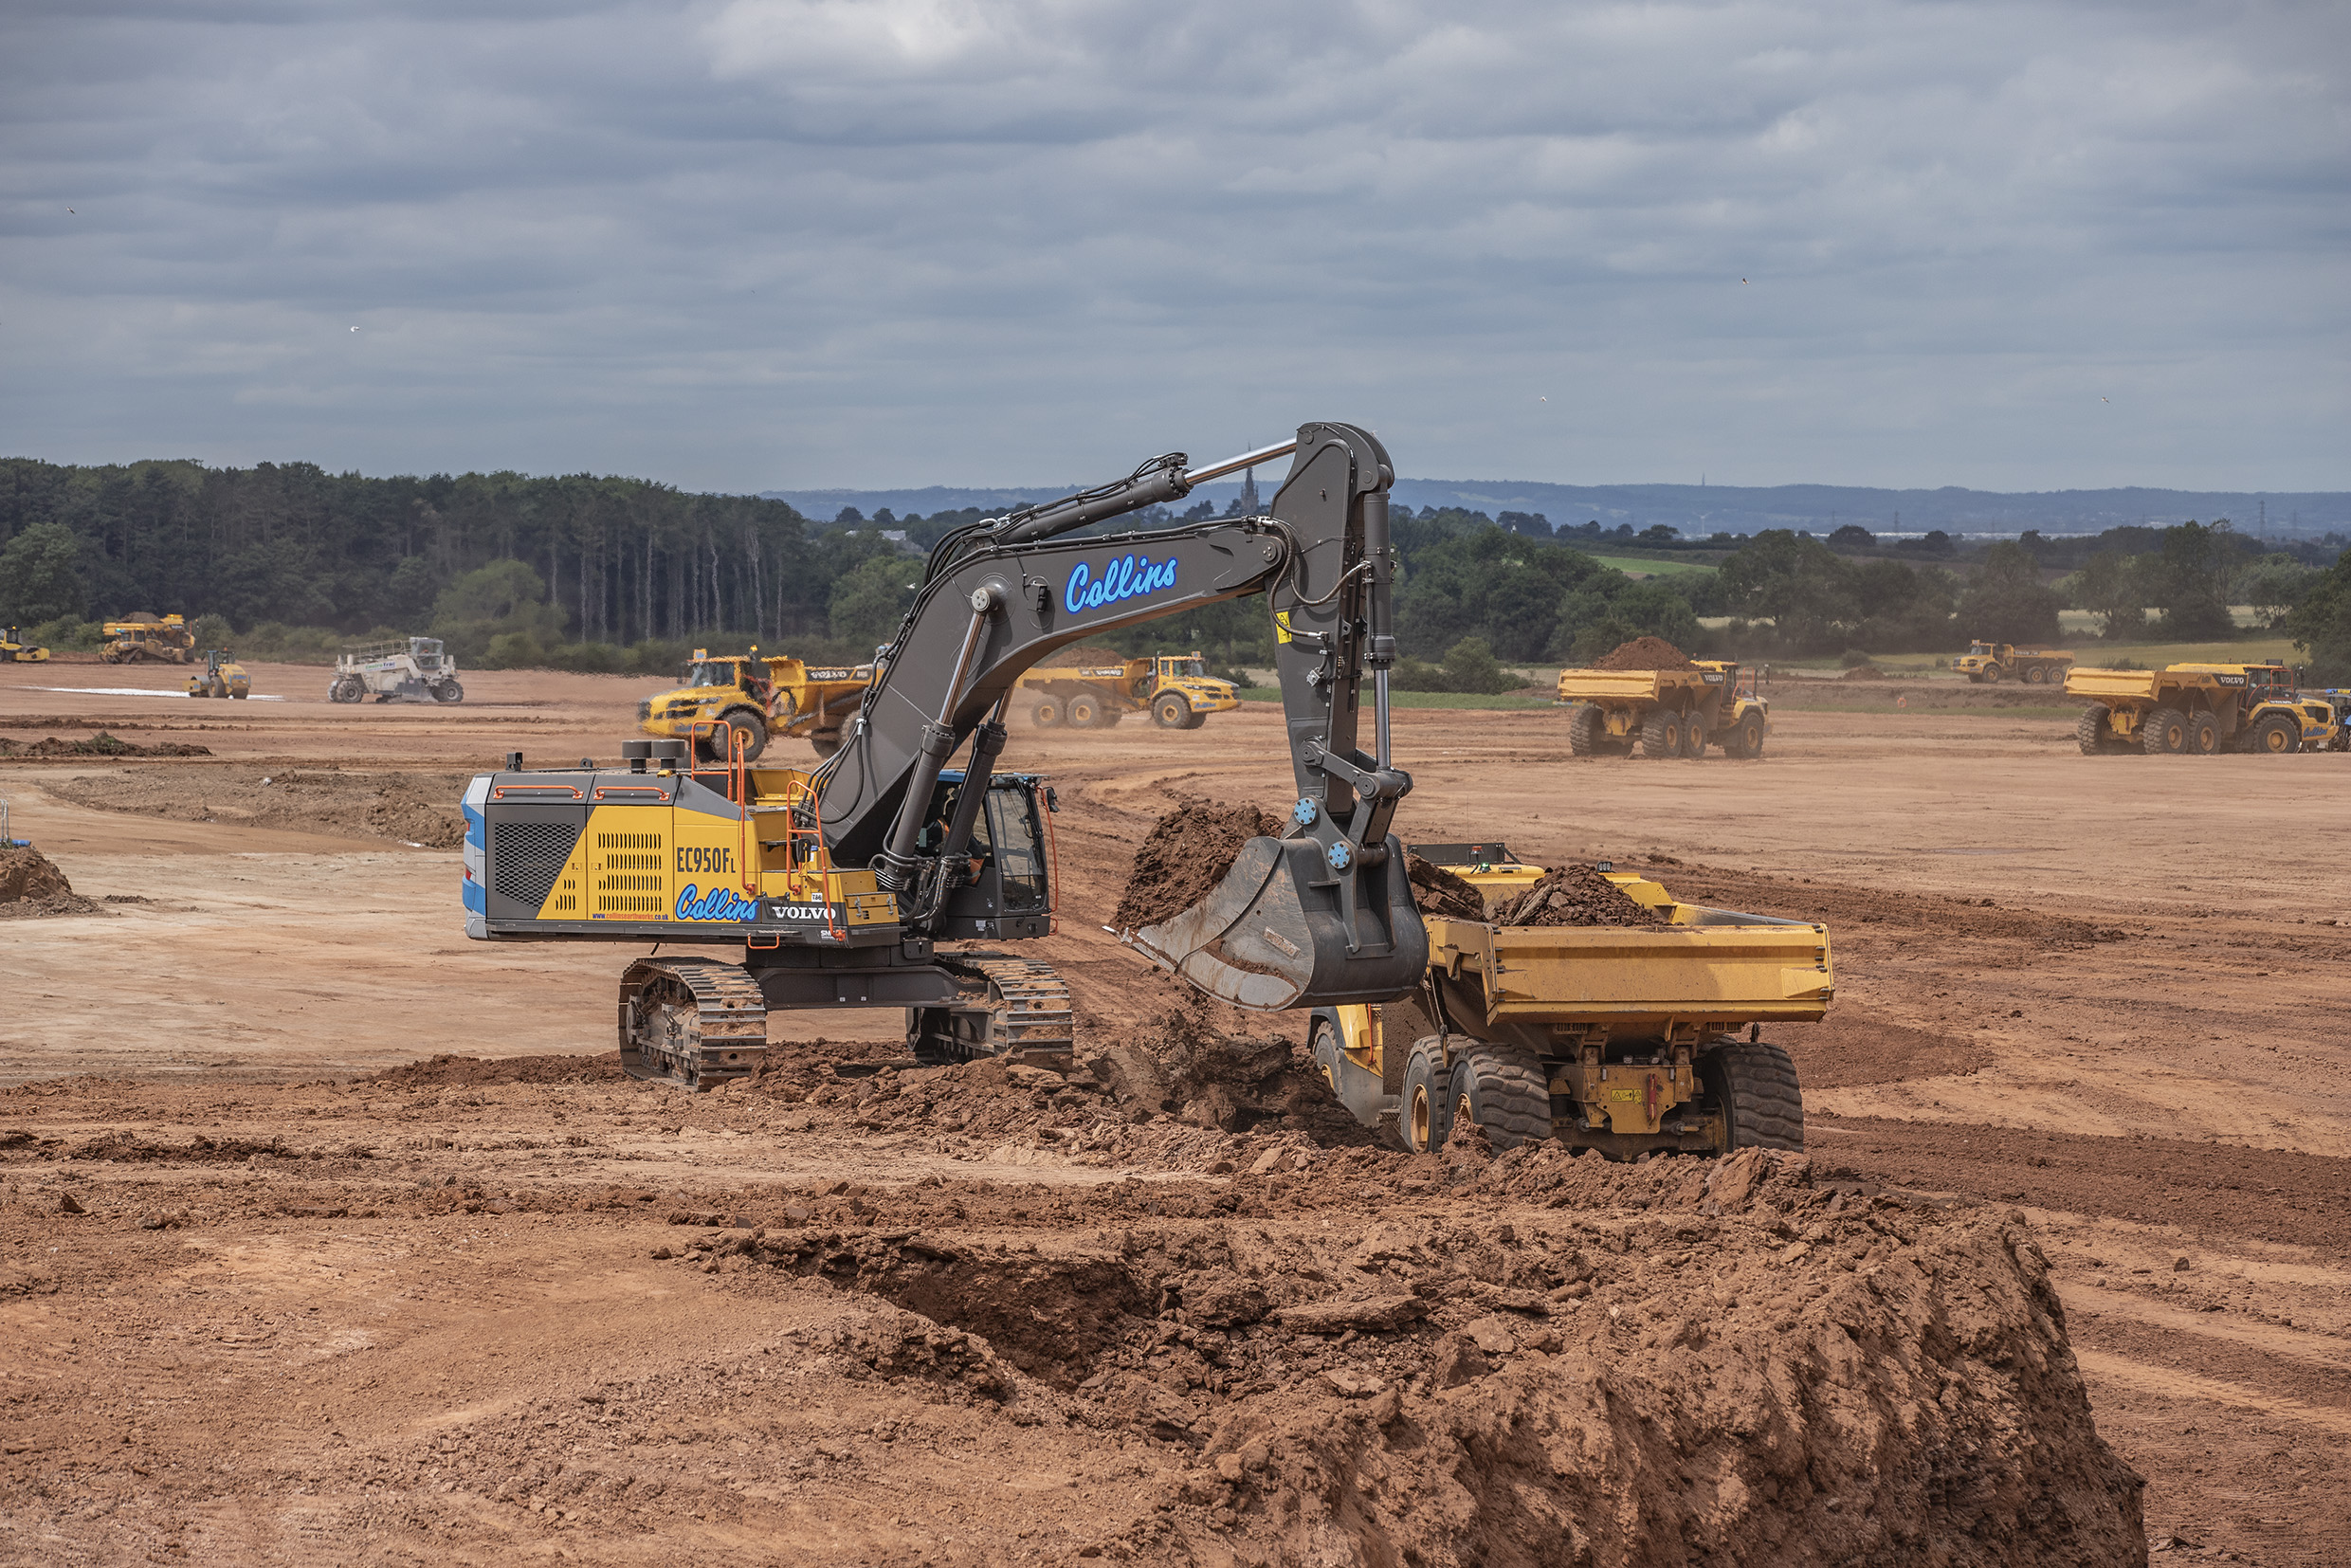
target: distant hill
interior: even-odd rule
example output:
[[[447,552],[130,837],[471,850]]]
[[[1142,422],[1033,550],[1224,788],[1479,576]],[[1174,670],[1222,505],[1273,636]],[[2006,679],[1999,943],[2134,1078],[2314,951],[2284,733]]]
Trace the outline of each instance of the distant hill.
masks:
[[[1654,484],[1580,486],[1528,482],[1402,479],[1393,490],[1396,504],[1543,514],[1555,527],[1596,520],[1611,529],[1628,522],[1637,531],[1662,522],[1688,537],[1789,528],[1823,534],[1850,522],[1887,536],[1916,535],[1938,529],[1955,535],[2010,538],[2030,529],[2048,535],[2093,535],[2113,526],[2231,519],[2241,533],[2306,538],[2351,529],[2351,492],[2198,492],[2138,487],[2028,493],[1981,492],[1957,487],[1903,490],[1816,484],[1759,487]],[[761,495],[787,501],[813,520],[829,520],[849,506],[869,518],[882,507],[901,516],[975,506],[990,509],[1055,499],[1082,486],[1066,487],[774,490]],[[1194,492],[1222,510],[1240,486],[1220,482]],[[1264,486],[1280,468],[1272,465],[1258,477]]]

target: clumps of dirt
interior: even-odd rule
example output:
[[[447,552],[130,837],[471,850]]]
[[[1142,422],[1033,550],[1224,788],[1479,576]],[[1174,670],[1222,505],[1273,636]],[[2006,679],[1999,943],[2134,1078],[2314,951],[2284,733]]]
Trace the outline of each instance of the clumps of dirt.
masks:
[[[184,821],[293,830],[356,838],[377,838],[425,848],[453,848],[463,843],[462,795],[469,775],[313,768],[266,772],[249,767],[164,767],[43,781],[46,791],[70,803],[90,808]]]
[[[1493,911],[1493,922],[1504,926],[1645,926],[1669,923],[1661,912],[1636,902],[1591,866],[1576,864],[1546,870],[1540,879]]]
[[[1862,665],[1845,670],[1841,678],[1847,681],[1880,680],[1885,678],[1883,674],[1876,666],[1869,665]]]
[[[1407,851],[1406,866],[1415,906],[1423,914],[1474,921],[1485,920],[1485,899],[1473,884],[1418,855]]]
[[[1024,1238],[957,1225],[963,1194],[923,1195],[861,1220],[794,1205],[770,1225],[697,1235],[654,1252],[756,1300],[808,1278],[886,1304],[885,1315],[809,1341],[839,1373],[894,1383],[945,1405],[994,1404],[1024,1425],[1167,1442],[1191,1454],[1154,1480],[1161,1497],[1086,1552],[1107,1559],[1190,1560],[1186,1547],[1212,1534],[1236,1561],[1610,1562],[1944,1560],[1957,1567],[2140,1559],[2142,1482],[2097,1434],[2046,1256],[2014,1210],[1947,1208],[1816,1179],[1806,1158],[1754,1149],[1722,1160],[1616,1165],[1541,1143],[1504,1153],[1435,1204],[1395,1195],[1350,1226],[1304,1218],[1045,1222],[1058,1205],[1110,1206],[1132,1182],[1077,1199],[1036,1190]]]
[[[100,903],[75,893],[64,873],[36,848],[0,845],[0,920],[106,913]]]
[[[1694,667],[1691,660],[1677,647],[1659,637],[1645,635],[1622,644],[1595,662],[1592,667],[1611,671],[1661,671],[1683,670]]]
[[[1128,882],[1111,923],[1124,930],[1156,924],[1198,904],[1219,884],[1250,837],[1279,837],[1284,822],[1253,805],[1230,806],[1196,797],[1183,800],[1155,824],[1137,852]]]
[[[617,1049],[600,1054],[557,1054],[485,1059],[451,1054],[441,1054],[366,1076],[356,1082],[398,1088],[477,1086],[510,1084],[567,1084],[620,1080],[626,1077]]]
[[[102,729],[86,739],[68,739],[52,736],[30,743],[18,742],[0,736],[0,757],[192,757],[213,756],[209,748],[197,744],[166,742],[141,743],[124,741]]]

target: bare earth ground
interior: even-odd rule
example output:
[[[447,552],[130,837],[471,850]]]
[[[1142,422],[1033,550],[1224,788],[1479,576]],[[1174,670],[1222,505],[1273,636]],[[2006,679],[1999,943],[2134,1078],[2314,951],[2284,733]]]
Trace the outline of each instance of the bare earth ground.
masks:
[[[777,1023],[811,1067],[790,1085],[687,1100],[609,1077],[612,984],[624,955],[596,947],[472,945],[458,934],[456,857],[417,825],[440,785],[519,749],[537,761],[612,755],[649,680],[470,672],[463,708],[334,707],[316,669],[254,665],[264,704],[189,702],[161,669],[0,668],[0,737],[195,741],[214,758],[0,762],[12,822],[91,896],[138,895],[102,914],[0,922],[0,1528],[25,1561],[1066,1560],[1089,1549],[1113,1558],[1348,1561],[1338,1519],[1379,1519],[1394,1560],[1574,1561],[1492,1496],[1339,1497],[1336,1479],[1480,1449],[1431,1413],[1485,1408],[1541,1358],[1630,1386],[1649,1362],[1609,1297],[1668,1330],[1688,1303],[1618,1274],[1524,1279],[1513,1248],[1598,1258],[1640,1225],[1712,1202],[1671,1186],[1694,1161],[1586,1175],[1574,1210],[1480,1172],[1340,1147],[1297,1114],[1231,1132],[1134,1123],[1114,1096],[970,1085],[869,1073],[897,1027],[886,1013]],[[1811,1175],[1786,1177],[1795,1241],[1726,1215],[1710,1240],[1642,1240],[1722,1279],[1772,1278],[1792,1290],[1864,1220],[1924,1260],[1966,1255],[2019,1210],[2044,1252],[2100,1434],[2145,1478],[2146,1538],[2163,1553],[2283,1565],[2342,1562],[2351,1525],[2351,1103],[2337,1073],[2351,894],[2330,854],[2351,782],[2344,757],[2081,758],[2066,720],[1996,702],[1893,707],[1895,686],[1846,712],[1786,711],[1760,764],[1572,761],[1555,711],[1400,713],[1407,838],[1504,838],[1526,859],[1610,858],[1649,867],[1682,896],[1830,923],[1841,990],[1829,1024],[1778,1031],[1805,1077]],[[1062,933],[1038,946],[1073,979],[1084,1042],[1130,1046],[1179,999],[1101,933],[1142,830],[1181,793],[1278,805],[1291,793],[1273,714],[1253,707],[1193,734],[1016,735],[1007,760],[1058,778]],[[1424,1324],[1289,1338],[1181,1301],[1187,1278],[1250,1278],[1274,1298],[1383,1225],[1467,1283]],[[1856,1490],[1854,1510],[1806,1515],[1822,1549],[1905,1561],[1901,1541],[1837,1538],[1857,1514],[1898,1522],[1904,1498]],[[434,1054],[552,1057],[549,1082],[485,1081],[454,1067],[364,1079]],[[1135,1343],[1082,1314],[1084,1301],[1131,1298],[1133,1322],[1163,1325]],[[1422,1449],[1330,1449],[1374,1412]],[[1589,1542],[1590,1560],[1706,1560],[1703,1534],[1652,1559]],[[1474,1351],[1491,1377],[1446,1379]]]

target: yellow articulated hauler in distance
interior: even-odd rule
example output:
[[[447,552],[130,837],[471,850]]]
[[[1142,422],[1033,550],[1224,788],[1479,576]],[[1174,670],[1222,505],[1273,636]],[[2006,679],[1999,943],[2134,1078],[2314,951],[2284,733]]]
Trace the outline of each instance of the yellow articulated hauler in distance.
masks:
[[[1338,1096],[1361,1121],[1394,1120],[1397,1139],[1417,1151],[1442,1146],[1454,1128],[1476,1121],[1498,1148],[1549,1137],[1619,1159],[1654,1152],[1725,1152],[1744,1145],[1801,1149],[1804,1118],[1797,1074],[1783,1048],[1759,1038],[1761,1025],[1819,1021],[1834,994],[1826,926],[1679,903],[1658,883],[1601,862],[1599,872],[1635,902],[1664,913],[1665,925],[1515,927],[1428,915],[1429,968],[1416,994],[1384,1005],[1317,1009],[1310,1043]],[[1542,875],[1498,845],[1413,845],[1413,852],[1456,873],[1492,902],[1515,895]]]
[[[857,709],[875,674],[875,665],[812,666],[793,656],[762,658],[755,647],[747,655],[712,657],[699,648],[687,668],[685,684],[644,700],[637,714],[641,732],[650,737],[687,739],[698,761],[722,761],[738,749],[756,761],[776,736],[808,738],[819,757],[830,756],[841,745],[842,726]]]

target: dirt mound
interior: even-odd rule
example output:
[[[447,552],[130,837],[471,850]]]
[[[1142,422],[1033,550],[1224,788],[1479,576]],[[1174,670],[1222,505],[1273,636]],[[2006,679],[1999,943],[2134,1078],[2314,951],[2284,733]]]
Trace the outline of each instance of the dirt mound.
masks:
[[[103,730],[85,739],[72,739],[51,737],[25,744],[0,737],[0,757],[210,757],[210,749],[197,744],[162,742],[153,743],[126,742]]]
[[[1198,1457],[1157,1482],[1158,1502],[1084,1555],[1174,1563],[1211,1532],[1237,1561],[1612,1562],[1941,1561],[1955,1565],[2140,1560],[2141,1483],[2097,1434],[2041,1249],[2013,1211],[1941,1211],[1816,1184],[1804,1158],[1752,1151],[1728,1160],[1624,1167],[1535,1144],[1470,1171],[1440,1212],[1393,1211],[1357,1225],[1148,1221],[1087,1237],[1082,1228],[1122,1197],[1118,1188],[1076,1200],[1050,1241],[942,1234],[917,1193],[880,1228],[801,1212],[779,1227],[701,1235],[657,1253],[690,1270],[731,1273],[754,1296],[811,1277],[904,1312],[821,1343],[845,1374],[927,1391],[936,1410],[982,1402],[1013,1411],[1016,1424],[1090,1430],[1107,1444],[1141,1437],[1198,1449]]]
[[[1596,662],[1592,667],[1603,670],[1625,671],[1682,670],[1693,667],[1691,661],[1681,649],[1664,639],[1645,635],[1620,645]]]
[[[1249,838],[1280,836],[1284,822],[1252,805],[1230,806],[1202,799],[1186,799],[1156,823],[1137,853],[1132,871],[1112,923],[1122,929],[1150,925],[1174,916],[1199,903],[1220,883]]]
[[[1884,679],[1883,673],[1874,665],[1864,665],[1846,669],[1840,679],[1848,681],[1877,680]]]
[[[469,775],[309,768],[266,772],[247,767],[161,768],[44,780],[44,788],[63,800],[89,808],[188,821],[287,829],[353,837],[384,839],[428,848],[453,848],[463,843],[462,794]]]
[[[100,903],[74,893],[66,876],[36,848],[0,845],[0,919],[36,918],[58,915],[104,913]]]
[[[1473,884],[1418,855],[1407,852],[1406,864],[1416,907],[1425,914],[1476,921],[1485,919],[1485,899]]]
[[[1638,926],[1667,924],[1664,915],[1633,900],[1592,866],[1579,864],[1546,870],[1540,880],[1493,911],[1495,924],[1517,926]]]
[[[370,1075],[357,1082],[404,1088],[523,1084],[580,1083],[625,1079],[618,1049],[596,1055],[546,1055],[486,1059],[445,1053]]]

